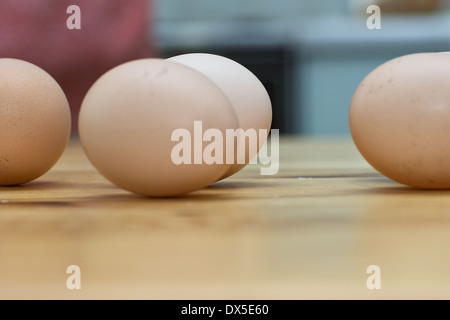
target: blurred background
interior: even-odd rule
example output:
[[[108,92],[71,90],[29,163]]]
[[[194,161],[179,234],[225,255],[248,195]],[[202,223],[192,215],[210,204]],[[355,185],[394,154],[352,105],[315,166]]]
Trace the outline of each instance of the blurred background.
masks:
[[[34,63],[45,69],[59,82],[68,96],[73,113],[73,127],[76,132],[79,106],[87,90],[100,75],[116,65],[129,60],[147,57],[166,57],[189,52],[204,52],[220,54],[240,62],[256,74],[264,84],[272,99],[274,115],[272,128],[280,129],[281,133],[314,136],[349,136],[347,113],[353,93],[366,74],[385,61],[404,54],[427,51],[447,51],[450,47],[450,0],[282,0],[232,0],[224,1],[202,0],[94,0],[75,0],[67,2],[48,0],[30,2],[26,0],[2,0],[0,4],[0,56],[20,58]],[[69,15],[65,10],[72,3],[81,7],[81,30],[68,30],[65,23]],[[366,23],[370,15],[365,12],[371,3],[381,6],[381,30],[368,30]]]
[[[311,0],[233,0],[225,1],[195,0],[155,0],[154,9],[156,46],[160,55],[167,56],[186,52],[201,51],[225,55],[245,65],[260,78],[271,95],[274,111],[274,120],[272,128],[279,128],[280,132],[316,136],[349,135],[347,118],[350,101],[357,86],[370,71],[387,60],[409,53],[425,51],[450,51],[450,0],[346,0]],[[365,24],[370,15],[365,12],[370,4],[378,4],[382,9],[381,30],[369,30]]]

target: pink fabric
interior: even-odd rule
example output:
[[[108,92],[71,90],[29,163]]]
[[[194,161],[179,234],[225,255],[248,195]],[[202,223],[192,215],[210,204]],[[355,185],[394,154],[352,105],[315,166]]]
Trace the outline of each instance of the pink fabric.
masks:
[[[76,129],[79,106],[87,90],[100,75],[115,66],[129,60],[151,56],[152,49],[149,43],[150,36],[149,19],[149,0],[75,0],[71,1],[53,0],[0,0],[0,57],[12,57],[22,59],[34,63],[49,72],[60,84],[68,97],[73,113],[73,124]],[[69,5],[78,5],[81,10],[81,30],[69,30],[66,26],[66,22],[70,15],[66,11]]]

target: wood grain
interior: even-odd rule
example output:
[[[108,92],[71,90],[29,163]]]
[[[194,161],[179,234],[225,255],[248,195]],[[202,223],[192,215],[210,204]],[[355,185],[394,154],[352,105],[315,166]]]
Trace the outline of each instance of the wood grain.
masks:
[[[310,140],[284,136],[281,141],[279,174],[272,176],[260,176],[258,165],[249,166],[241,172],[225,180],[181,198],[167,199],[152,199],[136,196],[116,187],[100,176],[88,162],[78,142],[74,140],[56,166],[41,178],[24,186],[0,189],[0,299],[98,299],[136,298],[141,299],[313,299],[450,298],[450,192],[417,190],[402,186],[376,173],[360,156],[350,140]],[[68,290],[66,286],[66,267],[73,264],[80,266],[82,290]],[[368,290],[366,268],[370,265],[380,265],[382,290]]]

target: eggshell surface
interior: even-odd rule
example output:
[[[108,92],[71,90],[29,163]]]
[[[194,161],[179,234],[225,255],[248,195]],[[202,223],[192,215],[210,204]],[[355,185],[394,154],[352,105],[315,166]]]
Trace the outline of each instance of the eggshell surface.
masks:
[[[257,154],[260,148],[266,141],[271,127],[272,117],[272,107],[269,95],[260,80],[250,71],[240,64],[228,58],[218,55],[203,53],[190,53],[169,58],[168,60],[177,62],[190,67],[202,73],[212,80],[226,95],[230,101],[238,117],[239,123],[239,128],[229,128],[232,129],[241,129],[249,134],[248,136],[242,135],[237,140],[234,161],[231,167],[221,179],[225,178],[239,171],[249,163]],[[255,144],[256,148],[249,148],[249,137],[256,136],[251,134],[249,129],[256,133],[257,141],[251,142]],[[240,159],[244,159],[238,155],[245,155],[245,163],[239,163]],[[266,130],[266,134],[260,136],[260,130]]]
[[[135,193],[146,196],[161,197],[181,195],[204,187],[215,181],[229,169],[230,165],[217,163],[209,164],[193,164],[196,151],[195,142],[202,138],[194,128],[195,121],[201,121],[203,133],[209,129],[218,129],[224,136],[226,128],[237,126],[239,122],[229,101],[222,91],[204,75],[183,65],[161,59],[143,59],[128,62],[112,69],[97,80],[87,94],[82,104],[79,121],[79,132],[82,145],[89,159],[104,177],[120,187]],[[171,140],[173,133],[180,129],[187,130],[191,137],[191,163],[175,164],[172,157],[172,151],[179,142]],[[202,143],[200,151],[204,151],[209,142]],[[222,151],[225,158],[226,151],[223,147]]]
[[[355,144],[365,159],[377,170],[386,176],[403,184],[419,188],[442,189],[450,189],[450,53],[421,53],[404,56],[391,60],[372,71],[362,82],[357,89],[351,103],[349,115],[350,130]]]
[[[62,154],[68,142],[70,135],[71,119],[69,106],[65,95],[59,85],[47,72],[35,65],[22,60],[6,58],[0,58],[0,185],[5,186],[22,184],[33,180],[44,174],[55,164]]]

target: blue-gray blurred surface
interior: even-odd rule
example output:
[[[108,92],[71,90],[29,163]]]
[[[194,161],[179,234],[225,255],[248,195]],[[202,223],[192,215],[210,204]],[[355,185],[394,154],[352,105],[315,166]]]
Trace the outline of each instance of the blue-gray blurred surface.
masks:
[[[226,55],[249,67],[263,82],[271,95],[274,106],[274,119],[273,128],[279,128],[283,132],[317,136],[348,135],[348,108],[354,92],[358,85],[369,72],[384,62],[398,56],[415,52],[434,51],[450,51],[450,20],[449,1],[442,1],[442,7],[434,13],[414,14],[381,14],[381,30],[369,30],[366,23],[370,15],[365,12],[364,1],[346,1],[324,0],[319,1],[293,0],[280,1],[268,0],[233,0],[227,1],[193,0],[159,0],[155,5],[155,29],[156,43],[163,57],[180,53],[200,51]]]

